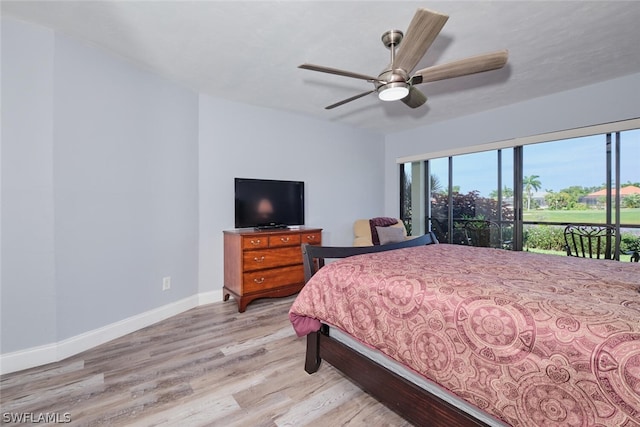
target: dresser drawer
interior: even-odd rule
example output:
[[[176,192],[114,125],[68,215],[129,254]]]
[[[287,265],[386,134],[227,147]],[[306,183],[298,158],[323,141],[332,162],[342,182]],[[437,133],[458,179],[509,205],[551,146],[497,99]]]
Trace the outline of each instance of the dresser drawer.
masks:
[[[304,271],[302,265],[295,266],[283,267],[260,271],[250,272],[243,274],[243,284],[244,292],[248,293],[253,292],[276,288],[288,285],[304,283]]]
[[[300,236],[301,238],[301,243],[316,244],[321,244],[321,235],[320,231],[315,233],[305,233]]]
[[[269,247],[269,238],[266,236],[242,236],[242,249],[252,249],[265,248]]]
[[[302,252],[300,246],[292,246],[287,247],[268,249],[260,249],[243,252],[243,271],[251,271],[295,264],[302,264]]]
[[[293,233],[291,234],[284,234],[272,236],[269,236],[269,247],[274,248],[272,247],[294,246],[298,246],[301,244],[300,233]]]

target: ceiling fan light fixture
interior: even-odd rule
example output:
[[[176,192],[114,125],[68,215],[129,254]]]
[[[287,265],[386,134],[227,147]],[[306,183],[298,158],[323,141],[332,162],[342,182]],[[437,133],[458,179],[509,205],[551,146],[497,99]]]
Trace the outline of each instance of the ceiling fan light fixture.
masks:
[[[393,83],[388,83],[382,86],[378,89],[378,96],[380,100],[385,101],[394,101],[402,99],[406,97],[409,93],[409,87],[407,83],[403,82],[391,82]]]

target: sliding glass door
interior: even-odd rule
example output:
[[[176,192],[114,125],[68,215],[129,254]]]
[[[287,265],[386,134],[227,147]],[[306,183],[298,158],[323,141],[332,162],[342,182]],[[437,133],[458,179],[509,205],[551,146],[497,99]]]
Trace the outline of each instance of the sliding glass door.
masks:
[[[405,173],[402,178],[401,216],[413,224],[414,235],[429,230],[434,231],[441,242],[551,253],[565,255],[563,231],[567,224],[589,225],[608,224],[616,227],[616,239],[613,243],[616,256],[628,256],[640,240],[640,129],[532,144],[496,150],[433,159],[402,165],[402,169],[412,170],[410,180]]]

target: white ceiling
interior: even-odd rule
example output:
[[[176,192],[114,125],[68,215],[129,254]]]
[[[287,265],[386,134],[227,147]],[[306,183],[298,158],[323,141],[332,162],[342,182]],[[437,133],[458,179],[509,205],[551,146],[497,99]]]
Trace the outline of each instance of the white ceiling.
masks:
[[[95,1],[2,1],[2,13],[46,26],[102,47],[199,92],[238,102],[310,115],[326,120],[388,133],[499,107],[617,77],[640,72],[640,2],[604,1],[430,1],[416,2],[394,1]],[[388,28],[405,31],[417,7],[424,7],[450,15],[447,24],[416,69],[505,48],[511,52],[507,66],[501,70],[420,85],[429,100],[421,108],[411,109],[400,102],[381,102],[374,93],[330,111],[325,106],[373,88],[367,81],[298,69],[299,64],[308,62],[376,76],[389,62],[389,52],[379,39]]]

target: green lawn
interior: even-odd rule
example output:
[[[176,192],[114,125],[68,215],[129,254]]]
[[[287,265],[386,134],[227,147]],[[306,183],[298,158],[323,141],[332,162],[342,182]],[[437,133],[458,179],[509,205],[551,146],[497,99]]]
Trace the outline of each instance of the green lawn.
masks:
[[[535,248],[525,248],[524,251],[528,252],[546,254],[563,256],[567,256],[566,251],[559,251],[547,250]]]
[[[590,209],[588,210],[569,210],[565,211],[559,210],[539,210],[523,211],[523,221],[542,221],[551,222],[574,223],[605,223],[605,210],[600,210]],[[636,224],[640,225],[640,208],[623,208],[620,215],[622,224]]]
[[[567,256],[565,251],[558,251],[546,250],[535,248],[525,248],[524,251],[535,253],[547,254],[554,255],[563,256]],[[621,254],[620,257],[620,261],[626,262],[630,262],[631,260],[631,255]]]

